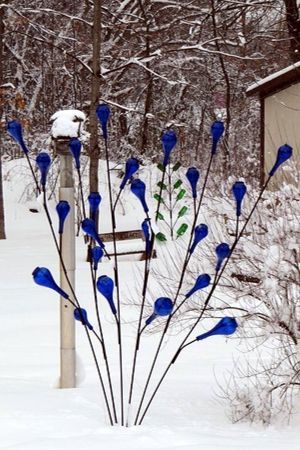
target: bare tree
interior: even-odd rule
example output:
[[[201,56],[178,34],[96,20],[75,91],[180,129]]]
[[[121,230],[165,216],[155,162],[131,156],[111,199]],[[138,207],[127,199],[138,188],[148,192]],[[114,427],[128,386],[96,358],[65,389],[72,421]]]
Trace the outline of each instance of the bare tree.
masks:
[[[97,160],[99,153],[96,134],[95,100],[108,101],[115,110],[110,126],[112,156],[117,160],[124,159],[134,152],[137,146],[142,150],[144,160],[159,160],[159,134],[161,129],[171,126],[176,128],[180,138],[179,157],[187,164],[193,161],[204,162],[202,149],[207,143],[206,131],[216,115],[221,112],[228,125],[223,153],[234,174],[241,168],[244,176],[255,177],[259,147],[257,127],[253,126],[258,116],[258,107],[251,106],[251,118],[244,88],[255,80],[290,63],[287,18],[297,17],[297,11],[290,6],[296,2],[287,2],[290,12],[286,16],[285,1],[279,0],[251,1],[210,0],[194,1],[161,1],[136,0],[128,2],[119,0],[82,3],[47,0],[42,8],[35,8],[29,1],[11,2],[6,7],[10,11],[4,40],[9,77],[26,103],[24,109],[16,112],[27,122],[29,134],[40,132],[40,123],[46,132],[48,119],[56,109],[76,106],[88,113],[91,130],[90,152],[91,156],[91,189],[95,190],[97,185]],[[235,163],[230,154],[232,148],[239,152],[238,162],[247,159],[248,165]],[[218,172],[223,176],[225,164],[222,160]],[[275,55],[280,52],[282,56],[279,62]],[[92,85],[92,93],[87,87]]]
[[[296,0],[284,0],[286,11],[286,21],[289,35],[290,39],[290,57],[293,62],[298,62],[300,59],[300,24],[299,5]]]
[[[100,65],[101,59],[100,60],[101,42],[101,0],[94,0],[92,34],[92,76],[90,97],[89,120],[90,142],[89,154],[90,160],[89,186],[91,192],[98,192],[98,174],[99,158],[98,133],[98,128],[96,114],[96,108],[99,102],[100,92],[100,83],[101,69]]]
[[[2,157],[1,132],[0,137],[0,239],[6,239],[5,229],[4,206],[3,190],[2,173]],[[4,91],[2,86],[4,79],[3,73],[4,67],[4,46],[3,42],[4,34],[4,8],[0,6],[0,92]],[[3,98],[0,98],[0,129],[4,125],[2,121],[3,112],[4,108],[4,103]]]

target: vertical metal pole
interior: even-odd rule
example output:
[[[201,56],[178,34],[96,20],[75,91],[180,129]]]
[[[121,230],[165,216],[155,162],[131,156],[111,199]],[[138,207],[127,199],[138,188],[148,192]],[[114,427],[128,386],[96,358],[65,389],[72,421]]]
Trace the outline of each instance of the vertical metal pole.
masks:
[[[70,206],[70,212],[64,225],[64,231],[61,237],[61,252],[68,277],[73,289],[75,289],[75,236],[74,193],[73,166],[72,156],[68,147],[69,140],[58,140],[56,143],[56,150],[60,160],[60,177],[59,200],[64,200],[68,202]],[[72,388],[76,387],[76,366],[75,343],[75,322],[73,314],[74,307],[61,296],[60,307],[60,388]],[[73,298],[70,288],[65,276],[62,266],[60,266],[60,281],[62,289],[65,291]]]

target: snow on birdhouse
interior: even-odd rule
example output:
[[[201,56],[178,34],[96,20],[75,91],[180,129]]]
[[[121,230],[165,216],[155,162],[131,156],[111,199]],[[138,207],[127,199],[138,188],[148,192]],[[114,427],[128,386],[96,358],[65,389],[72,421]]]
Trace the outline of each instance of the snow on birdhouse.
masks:
[[[53,139],[62,139],[75,137],[79,138],[80,137],[82,138],[86,133],[83,129],[86,118],[85,114],[81,111],[77,110],[60,110],[54,113],[50,119],[50,123],[52,124],[51,135]]]

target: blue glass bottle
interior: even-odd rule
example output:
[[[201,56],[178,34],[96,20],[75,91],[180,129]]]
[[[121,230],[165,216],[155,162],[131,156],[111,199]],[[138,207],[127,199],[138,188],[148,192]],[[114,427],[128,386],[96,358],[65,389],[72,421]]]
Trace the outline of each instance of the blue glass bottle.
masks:
[[[165,167],[166,167],[168,163],[169,165],[170,155],[177,142],[177,138],[176,133],[172,130],[168,130],[163,133],[161,140],[164,154],[163,165]]]
[[[201,274],[197,279],[192,289],[186,294],[186,298],[188,299],[190,297],[196,292],[199,290],[203,289],[209,285],[211,280],[211,277],[207,274]]]
[[[142,224],[142,230],[145,238],[146,246],[146,255],[149,256],[150,256],[151,250],[151,243],[150,234],[149,219],[145,219]]]
[[[229,257],[230,253],[230,248],[228,244],[226,243],[220,243],[216,248],[217,261],[216,268],[216,272],[218,272],[219,271],[224,260]]]
[[[208,228],[206,224],[200,224],[195,227],[194,234],[194,239],[192,245],[190,249],[190,253],[192,254],[199,243],[202,240],[208,235]]]
[[[116,316],[117,312],[114,302],[113,298],[114,284],[113,280],[109,277],[105,275],[98,277],[98,279],[96,285],[98,290],[105,298],[108,302],[112,312]]]
[[[93,270],[98,270],[98,265],[102,258],[104,253],[102,248],[99,246],[94,246],[91,250],[91,254],[93,265]]]
[[[23,138],[22,129],[21,123],[15,120],[14,120],[7,122],[7,131],[8,133],[15,141],[21,148],[24,153],[28,155],[28,150],[26,146]]]
[[[82,221],[81,225],[84,232],[95,240],[101,248],[105,248],[105,247],[102,241],[98,235],[96,228],[95,221],[92,219],[87,218]]]
[[[36,162],[41,174],[41,183],[42,187],[45,187],[46,183],[47,176],[51,163],[51,159],[48,153],[44,152],[41,152],[37,155]]]
[[[148,326],[156,317],[161,316],[166,316],[170,315],[173,309],[173,303],[171,299],[166,297],[160,297],[155,301],[154,306],[154,310],[152,314],[149,318],[146,319],[145,324]]]
[[[131,192],[139,199],[146,214],[148,213],[149,209],[146,202],[145,198],[145,194],[146,188],[145,184],[142,180],[138,179],[135,179],[131,184]]]
[[[100,203],[102,199],[99,193],[97,192],[91,192],[88,197],[89,206],[90,206],[91,215],[94,217],[98,210]]]
[[[59,227],[58,232],[59,234],[63,234],[64,225],[66,218],[68,215],[70,211],[70,206],[68,202],[64,200],[62,200],[56,205],[56,209],[59,219]]]
[[[236,181],[238,182],[235,182],[232,188],[232,191],[235,198],[236,204],[236,214],[238,218],[241,214],[241,207],[243,199],[247,191],[247,188],[244,182],[240,181]]]
[[[227,317],[223,317],[216,325],[216,326],[211,329],[211,330],[196,337],[196,340],[200,341],[214,335],[229,335],[233,334],[236,330],[238,326],[238,324],[235,318]]]
[[[186,175],[186,176],[191,186],[192,192],[192,197],[195,198],[197,197],[197,184],[199,180],[200,176],[200,173],[197,168],[193,167],[191,167],[187,170]]]
[[[35,283],[41,286],[49,288],[55,291],[60,295],[66,299],[70,298],[69,297],[68,294],[61,289],[56,283],[51,273],[48,268],[42,267],[36,267],[32,273],[33,277]]]
[[[213,122],[212,127],[211,125],[212,144],[212,148],[211,153],[214,154],[217,152],[217,147],[218,143],[224,132],[224,126],[223,122],[216,120],[218,121]]]
[[[273,167],[269,173],[270,176],[273,176],[276,172],[277,170],[280,166],[282,164],[292,156],[293,151],[292,147],[287,144],[280,146],[277,153],[277,157],[275,163]]]
[[[81,308],[75,308],[74,311],[74,316],[75,320],[80,321],[82,325],[87,326],[88,329],[89,327],[89,330],[93,330],[93,327],[88,320],[87,313],[87,312],[85,309]]]
[[[78,171],[80,168],[80,157],[82,144],[78,138],[73,137],[73,138],[70,139],[69,144],[69,148],[72,154],[75,161],[75,166]]]
[[[125,173],[122,181],[120,185],[120,190],[124,189],[125,186],[128,181],[133,175],[135,173],[136,173],[139,168],[139,163],[137,159],[135,158],[131,158],[127,160],[125,166]]]
[[[107,140],[108,136],[107,128],[107,124],[109,119],[110,113],[110,109],[108,105],[103,103],[103,104],[98,105],[96,109],[96,114],[99,121],[101,125],[104,139]]]

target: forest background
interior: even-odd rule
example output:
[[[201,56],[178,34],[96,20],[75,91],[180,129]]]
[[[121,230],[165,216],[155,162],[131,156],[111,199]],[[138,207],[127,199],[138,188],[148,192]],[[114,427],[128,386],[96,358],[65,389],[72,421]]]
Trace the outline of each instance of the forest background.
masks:
[[[7,121],[16,118],[22,122],[30,150],[34,152],[45,148],[49,131],[49,118],[59,109],[78,109],[87,113],[90,138],[84,150],[90,155],[90,191],[98,191],[98,161],[100,156],[95,109],[100,100],[107,102],[113,110],[110,128],[112,156],[115,161],[124,162],[129,155],[138,154],[144,162],[157,161],[160,153],[159,138],[162,130],[171,126],[177,132],[179,140],[178,156],[182,163],[202,166],[203,150],[209,143],[209,126],[216,117],[222,117],[226,125],[221,158],[218,163],[216,184],[229,174],[243,177],[252,183],[258,180],[259,168],[259,103],[245,97],[246,88],[255,81],[298,60],[300,53],[299,0],[154,0],[40,1],[20,1],[3,1],[0,5],[0,76],[1,160],[20,156],[18,150],[3,132]],[[0,169],[0,238],[5,238],[3,195]]]

